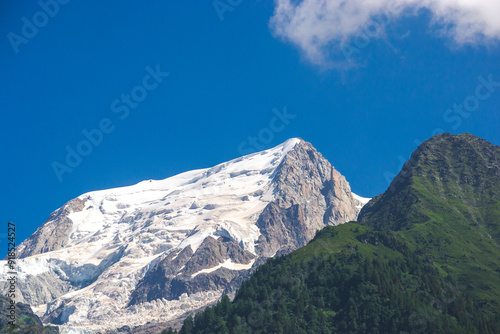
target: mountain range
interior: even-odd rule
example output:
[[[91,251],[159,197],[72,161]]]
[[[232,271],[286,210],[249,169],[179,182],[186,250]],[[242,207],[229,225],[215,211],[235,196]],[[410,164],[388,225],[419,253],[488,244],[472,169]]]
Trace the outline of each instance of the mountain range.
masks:
[[[44,224],[18,247],[18,287],[22,295],[19,301],[30,305],[43,322],[56,324],[60,333],[160,333],[175,333],[175,327],[183,334],[214,333],[500,333],[500,303],[500,148],[470,134],[453,135],[446,133],[437,135],[421,144],[383,194],[369,200],[352,193],[348,181],[309,143],[295,137],[272,149],[252,154],[206,169],[191,171],[163,180],[147,180],[133,186],[92,192],[79,196],[51,214]],[[3,270],[0,277],[4,281],[7,273]]]
[[[285,256],[269,260],[241,285],[232,303],[226,296],[214,306],[185,319],[180,334],[203,333],[466,333],[500,333],[500,148],[470,134],[454,135],[445,133],[433,137],[419,146],[385,193],[374,198],[362,208],[357,222],[322,229],[309,244]]]

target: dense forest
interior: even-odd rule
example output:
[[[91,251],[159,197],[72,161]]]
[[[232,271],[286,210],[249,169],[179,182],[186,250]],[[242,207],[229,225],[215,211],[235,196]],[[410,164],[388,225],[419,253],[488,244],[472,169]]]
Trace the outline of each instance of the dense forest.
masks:
[[[290,255],[271,260],[259,267],[250,280],[243,283],[232,304],[227,295],[215,306],[186,319],[180,333],[347,333],[494,333],[495,319],[485,318],[476,304],[461,291],[463,287],[450,276],[444,277],[431,265],[426,257],[410,251],[408,247],[387,232],[366,232],[366,227],[349,224],[349,232],[356,236],[358,243],[347,242],[341,246],[335,238],[339,232],[334,228],[326,228],[306,247]],[[172,329],[163,333],[175,333]]]

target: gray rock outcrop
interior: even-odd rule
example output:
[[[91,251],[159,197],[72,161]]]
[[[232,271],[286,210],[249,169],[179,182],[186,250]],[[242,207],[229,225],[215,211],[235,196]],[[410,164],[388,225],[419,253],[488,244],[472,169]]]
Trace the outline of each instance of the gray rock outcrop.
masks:
[[[189,294],[205,291],[227,289],[231,282],[242,273],[237,270],[230,270],[226,268],[220,268],[212,272],[202,273],[204,269],[214,268],[230,259],[232,263],[248,265],[256,257],[251,253],[242,249],[236,242],[227,240],[221,237],[217,239],[209,236],[202,243],[194,254],[190,246],[175,254],[171,253],[157,264],[140,283],[132,294],[129,306],[161,298],[168,300],[178,299],[184,293]]]
[[[271,257],[277,254],[284,254],[303,246],[314,237],[317,230],[329,225],[336,225],[355,220],[358,213],[348,182],[309,142],[301,141],[287,154],[278,168],[274,180],[276,200],[269,204],[262,213],[256,223],[262,233],[256,248],[259,255],[265,257]]]
[[[27,239],[21,244],[19,246],[17,250],[17,257],[22,258],[34,255],[56,250],[63,248],[68,242],[73,223],[68,217],[69,213],[81,211],[86,201],[76,198],[67,203],[51,214],[44,224],[43,224]]]

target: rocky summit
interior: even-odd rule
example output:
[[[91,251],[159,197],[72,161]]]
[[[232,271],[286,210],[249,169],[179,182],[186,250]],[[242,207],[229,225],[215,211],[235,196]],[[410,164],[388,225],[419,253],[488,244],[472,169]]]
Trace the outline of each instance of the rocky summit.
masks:
[[[19,301],[30,304],[43,321],[57,324],[62,332],[100,332],[113,331],[125,324],[131,328],[158,323],[174,323],[191,313],[217,301],[223,293],[232,294],[255,268],[269,258],[288,253],[307,244],[324,226],[342,224],[356,219],[360,210],[369,200],[353,194],[347,181],[311,144],[299,139],[290,139],[275,148],[245,156],[210,168],[191,171],[162,180],[147,180],[132,186],[86,193],[70,201],[50,215],[47,221],[19,246],[19,289],[22,295]],[[0,272],[0,279],[5,280],[5,272]]]

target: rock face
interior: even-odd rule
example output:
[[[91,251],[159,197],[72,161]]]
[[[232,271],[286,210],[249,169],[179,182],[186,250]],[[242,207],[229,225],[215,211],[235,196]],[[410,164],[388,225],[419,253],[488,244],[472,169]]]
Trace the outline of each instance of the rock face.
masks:
[[[275,200],[268,205],[259,217],[257,224],[261,232],[257,252],[260,256],[269,257],[286,253],[303,246],[314,237],[316,231],[328,225],[336,225],[356,219],[358,213],[349,184],[341,174],[309,143],[302,141],[296,145],[294,150],[287,154],[276,171],[276,175],[273,180],[275,187]]]
[[[316,231],[327,225],[335,225],[355,220],[365,199],[352,194],[348,183],[312,145],[299,139],[291,139],[275,148],[236,159],[211,168],[188,172],[160,181],[145,181],[133,186],[88,193],[80,196],[53,213],[37,231],[20,246],[19,274],[23,284],[21,291],[25,301],[45,311],[43,320],[80,330],[106,331],[127,325],[134,328],[147,322],[175,322],[192,312],[218,300],[222,293],[232,293],[256,267],[270,257],[287,253],[304,245],[314,237]]]
[[[142,280],[132,294],[129,305],[134,305],[158,299],[174,300],[185,294],[189,295],[205,291],[218,291],[226,289],[235,279],[242,275],[242,271],[247,271],[253,264],[256,256],[240,247],[236,242],[222,238],[216,239],[208,235],[193,255],[190,245],[178,253],[171,253],[157,264]]]
[[[85,200],[76,198],[66,203],[63,207],[62,207],[52,213],[44,224],[39,227],[33,234],[18,247],[17,252],[18,258],[24,258],[25,257],[48,252],[60,249],[67,245],[69,241],[69,235],[73,226],[73,222],[68,217],[70,213],[81,211],[85,205]]]

